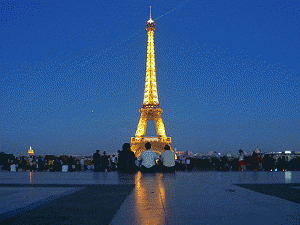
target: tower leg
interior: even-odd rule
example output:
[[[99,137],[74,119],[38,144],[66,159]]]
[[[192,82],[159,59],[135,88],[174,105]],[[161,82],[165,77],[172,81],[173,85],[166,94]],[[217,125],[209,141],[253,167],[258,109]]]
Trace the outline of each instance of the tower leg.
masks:
[[[139,122],[135,136],[138,137],[145,137],[147,125],[147,118],[145,118],[142,116],[141,115]]]
[[[157,118],[155,118],[155,122],[156,130],[158,137],[166,138],[165,128],[164,125],[163,121],[161,117]]]

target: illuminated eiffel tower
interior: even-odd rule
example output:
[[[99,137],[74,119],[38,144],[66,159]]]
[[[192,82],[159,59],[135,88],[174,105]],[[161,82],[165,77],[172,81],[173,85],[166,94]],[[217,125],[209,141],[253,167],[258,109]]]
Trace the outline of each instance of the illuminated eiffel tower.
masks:
[[[166,144],[171,144],[171,138],[166,136],[164,124],[161,115],[163,111],[159,106],[156,77],[155,61],[154,44],[154,36],[155,24],[151,17],[151,6],[150,8],[150,18],[147,22],[147,28],[146,26],[148,37],[147,54],[146,73],[145,86],[143,104],[140,110],[141,115],[135,136],[131,138],[131,149],[137,157],[145,150],[145,143],[150,142],[152,147],[151,149],[160,154]],[[154,120],[156,129],[157,137],[145,137],[147,126],[147,122],[150,120]]]

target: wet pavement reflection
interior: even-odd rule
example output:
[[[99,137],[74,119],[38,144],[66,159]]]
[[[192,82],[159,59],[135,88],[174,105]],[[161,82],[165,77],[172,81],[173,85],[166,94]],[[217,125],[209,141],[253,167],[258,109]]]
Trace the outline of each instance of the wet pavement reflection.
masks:
[[[128,201],[121,210],[122,212],[113,220],[112,224],[118,224],[122,221],[125,224],[183,224],[188,221],[191,224],[218,224],[219,220],[228,216],[227,211],[236,212],[236,216],[231,216],[234,220],[239,213],[244,213],[249,218],[256,213],[257,217],[264,218],[264,213],[278,215],[285,217],[279,213],[281,209],[274,207],[270,210],[269,204],[277,204],[281,200],[275,199],[269,196],[260,196],[258,202],[257,197],[258,193],[239,187],[233,184],[257,184],[296,183],[300,183],[300,173],[291,172],[287,171],[283,172],[254,172],[250,171],[236,172],[210,172],[178,172],[171,174],[161,173],[147,174],[143,174],[139,172],[133,175],[119,175],[119,183],[133,179],[136,186],[133,193],[128,197]],[[285,207],[289,206],[290,202],[285,202]],[[292,205],[290,209],[296,209]]]
[[[292,172],[290,171],[286,171],[285,173],[284,171],[285,179],[285,183],[292,183]]]
[[[28,199],[44,196],[44,190],[50,193],[63,192],[63,188],[58,187],[61,184],[108,184],[112,185],[127,184],[135,184],[134,188],[126,198],[120,209],[114,217],[111,224],[183,224],[187,223],[192,224],[219,224],[218,222],[226,218],[226,222],[234,224],[239,215],[251,221],[255,218],[259,218],[267,224],[266,215],[271,219],[276,218],[279,224],[287,219],[287,212],[293,216],[293,220],[300,219],[293,211],[300,212],[300,204],[293,202],[293,196],[299,192],[300,178],[300,172],[296,171],[260,172],[245,171],[241,172],[215,172],[211,171],[205,172],[178,172],[171,174],[163,173],[143,174],[139,172],[132,174],[125,174],[114,172],[102,172],[96,173],[90,172],[57,173],[43,172],[17,172],[15,173],[7,172],[0,173],[0,179],[2,184],[58,184],[57,188],[39,189],[35,189],[28,193],[28,189],[16,188],[11,190],[21,191],[20,196],[26,194],[25,198],[20,197],[23,205],[28,204]],[[285,191],[275,191],[280,189],[282,186]],[[11,201],[9,196],[4,199]],[[283,208],[288,210],[283,212]],[[37,193],[36,190],[42,190]]]
[[[137,216],[139,219],[139,224],[165,224],[165,213],[163,203],[163,199],[162,195],[164,195],[165,191],[163,186],[162,186],[160,178],[162,174],[143,174],[140,172],[138,172],[135,177],[136,181],[135,194],[135,209],[138,215]]]

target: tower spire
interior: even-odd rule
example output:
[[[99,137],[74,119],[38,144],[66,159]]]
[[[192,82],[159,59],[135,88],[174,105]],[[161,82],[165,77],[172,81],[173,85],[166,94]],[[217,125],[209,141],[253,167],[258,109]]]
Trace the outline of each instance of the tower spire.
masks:
[[[144,94],[143,107],[158,107],[159,105],[157,90],[156,75],[155,61],[154,40],[154,36],[155,24],[151,17],[151,5],[150,7],[150,18],[147,22],[147,26],[146,28],[148,36],[147,53],[146,70],[146,74],[145,87]]]

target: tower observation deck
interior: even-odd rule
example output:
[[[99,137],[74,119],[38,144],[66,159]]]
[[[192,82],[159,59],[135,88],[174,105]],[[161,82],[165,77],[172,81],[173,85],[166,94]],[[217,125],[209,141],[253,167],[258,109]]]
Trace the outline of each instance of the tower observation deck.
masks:
[[[145,143],[150,142],[152,147],[150,148],[158,153],[162,152],[165,145],[167,144],[171,145],[171,138],[166,136],[164,124],[161,115],[163,111],[160,107],[158,97],[156,77],[155,60],[154,42],[154,38],[155,24],[151,17],[151,7],[150,10],[150,18],[147,22],[146,28],[148,37],[147,51],[146,72],[144,96],[142,107],[139,111],[140,111],[141,115],[135,135],[136,136],[131,138],[131,149],[135,154],[138,158],[141,152],[145,150]],[[154,120],[156,129],[157,137],[145,137],[147,126],[147,122],[150,120]]]

